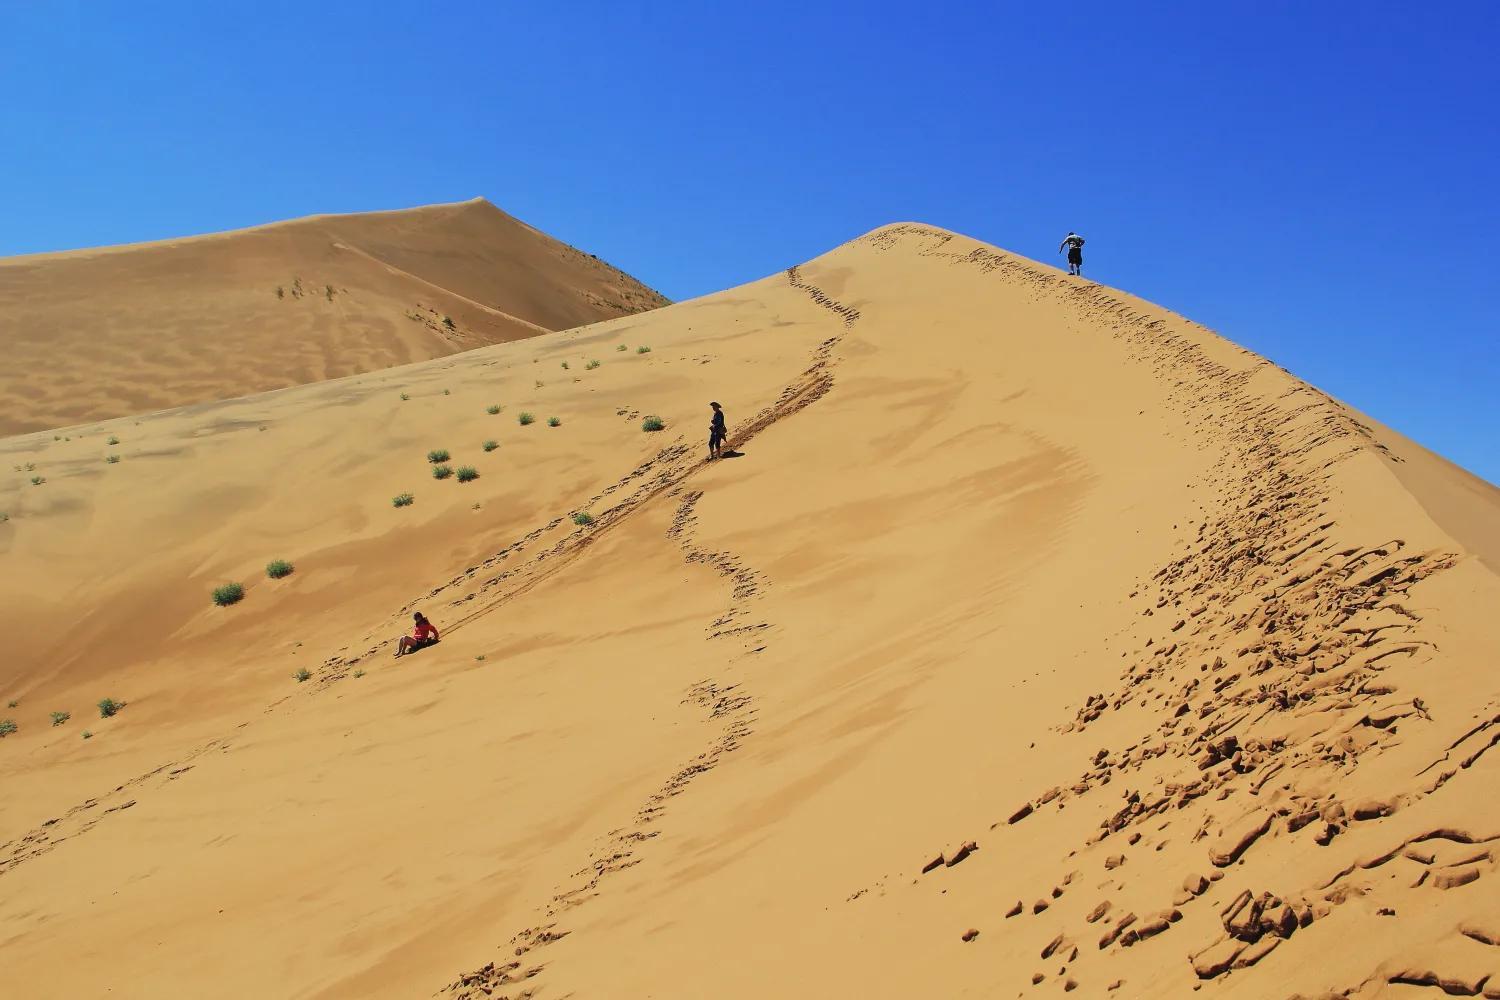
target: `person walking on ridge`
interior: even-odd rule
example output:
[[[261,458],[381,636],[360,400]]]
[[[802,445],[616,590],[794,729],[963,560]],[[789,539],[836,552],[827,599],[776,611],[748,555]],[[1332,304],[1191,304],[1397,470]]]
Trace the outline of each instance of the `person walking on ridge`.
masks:
[[[1066,248],[1068,253],[1069,274],[1081,276],[1082,260],[1081,249],[1085,242],[1084,238],[1075,233],[1070,231],[1060,245],[1059,252]]]
[[[710,404],[713,411],[710,425],[709,448],[709,457],[711,461],[720,457],[723,444],[727,436],[725,417],[720,404],[715,401]]]

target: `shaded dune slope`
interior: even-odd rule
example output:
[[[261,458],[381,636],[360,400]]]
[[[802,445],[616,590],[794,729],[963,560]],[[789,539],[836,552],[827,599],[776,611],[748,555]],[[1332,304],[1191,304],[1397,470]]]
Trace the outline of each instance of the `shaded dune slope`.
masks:
[[[40,995],[115,994],[562,996],[1500,996],[1500,917],[1492,892],[1500,814],[1488,800],[1500,734],[1496,491],[1259,358],[1160,308],[941,230],[906,224],[885,227],[782,275],[653,313],[396,370],[119,424],[140,451],[106,470],[93,453],[108,424],[59,445],[39,435],[0,442],[3,460],[48,470],[48,483],[9,489],[12,520],[0,525],[7,599],[39,627],[1,683],[32,713],[0,747],[8,796],[0,811],[0,927],[14,972]],[[86,743],[33,717],[106,688],[131,704]],[[205,607],[211,583],[250,576],[273,553],[297,557],[292,578],[251,583],[240,607]],[[738,457],[708,466],[700,457],[708,397],[726,401]],[[414,607],[434,616],[446,639],[409,661],[385,658]],[[481,471],[473,484],[423,483],[423,450],[443,444]],[[516,425],[519,410],[562,414],[560,427]],[[386,498],[410,484],[417,503],[398,512]],[[645,413],[665,416],[666,433],[641,433]]]
[[[481,198],[468,202],[398,211],[307,218],[226,233],[153,243],[21,257],[0,261],[0,344],[12,362],[0,377],[0,433],[17,433],[231,397],[403,364],[658,307],[667,301],[629,276],[510,217]]]

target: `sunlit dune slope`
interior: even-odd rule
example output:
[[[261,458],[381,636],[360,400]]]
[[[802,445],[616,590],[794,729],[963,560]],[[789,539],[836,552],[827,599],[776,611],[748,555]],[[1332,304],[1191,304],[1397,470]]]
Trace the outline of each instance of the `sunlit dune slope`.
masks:
[[[1493,802],[1500,744],[1500,514],[1497,491],[1264,361],[1164,309],[939,229],[895,224],[757,283],[653,312],[395,369],[242,399],[0,440],[0,597],[13,622],[0,687],[18,729],[0,742],[0,931],[7,981],[27,996],[528,997],[1493,996],[1500,987],[1500,810]],[[389,657],[414,608],[431,615],[444,641],[406,660]],[[703,461],[710,399],[727,407],[734,457]],[[437,448],[479,477],[434,479],[426,453]],[[215,608],[211,588],[243,581],[243,601]],[[297,567],[280,581],[263,571],[277,557]],[[93,706],[104,696],[127,704],[107,720]]]
[[[654,308],[666,300],[633,278],[477,200],[400,211],[313,217],[209,236],[0,260],[0,346],[8,362],[0,376],[0,433],[17,433],[225,398],[384,368]]]

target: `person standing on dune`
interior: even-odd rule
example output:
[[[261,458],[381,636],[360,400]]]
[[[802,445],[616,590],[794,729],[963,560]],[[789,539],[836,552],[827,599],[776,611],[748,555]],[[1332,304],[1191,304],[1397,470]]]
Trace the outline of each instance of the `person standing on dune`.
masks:
[[[1070,231],[1060,245],[1059,252],[1066,248],[1068,253],[1069,274],[1081,276],[1082,260],[1081,248],[1085,242],[1084,238],[1075,233]]]
[[[725,417],[720,404],[715,401],[710,404],[713,411],[710,425],[709,448],[709,460],[720,458],[722,446],[727,436]]]

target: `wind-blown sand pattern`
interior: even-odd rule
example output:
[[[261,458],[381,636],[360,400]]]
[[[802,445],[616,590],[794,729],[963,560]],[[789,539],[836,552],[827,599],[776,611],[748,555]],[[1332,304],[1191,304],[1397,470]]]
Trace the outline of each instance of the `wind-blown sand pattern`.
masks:
[[[1500,740],[1500,492],[1209,331],[1132,297],[932,227],[894,224],[763,281],[643,315],[258,397],[0,441],[0,468],[22,467],[0,491],[0,599],[23,623],[0,684],[20,729],[0,742],[0,930],[8,979],[29,996],[511,997],[1500,996],[1500,908],[1493,900],[1500,816],[1490,803]],[[445,640],[407,660],[388,657],[415,608],[433,617]],[[736,458],[704,463],[708,399],[725,402]],[[432,480],[424,455],[439,446],[481,473],[471,484]],[[227,579],[247,582],[242,604],[215,609],[207,591]],[[114,719],[89,718],[104,695],[128,702]],[[274,582],[260,568],[280,556],[298,569]],[[642,415],[661,414],[666,431],[642,433]]]
[[[483,199],[407,210],[305,218],[232,232],[153,243],[0,259],[0,344],[9,362],[0,374],[0,434],[12,434],[238,396],[391,367],[651,309],[667,301],[632,277],[509,216]]]

